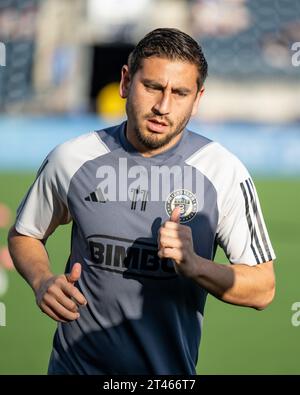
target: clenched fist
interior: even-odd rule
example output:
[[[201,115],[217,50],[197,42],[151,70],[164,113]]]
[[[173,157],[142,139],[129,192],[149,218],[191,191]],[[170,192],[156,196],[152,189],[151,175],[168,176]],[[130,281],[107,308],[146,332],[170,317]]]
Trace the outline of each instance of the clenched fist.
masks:
[[[179,273],[187,277],[193,278],[196,276],[197,260],[197,256],[195,252],[194,253],[192,234],[190,227],[180,224],[180,208],[176,206],[171,215],[170,220],[165,222],[160,228],[158,232],[158,256],[161,258],[171,258],[174,262],[174,267],[177,273]]]
[[[63,322],[73,321],[79,318],[78,305],[86,305],[87,301],[83,295],[74,285],[81,275],[81,266],[79,263],[75,263],[70,273],[65,275],[55,275],[48,278],[43,281],[36,292],[36,301],[41,310],[56,321]]]

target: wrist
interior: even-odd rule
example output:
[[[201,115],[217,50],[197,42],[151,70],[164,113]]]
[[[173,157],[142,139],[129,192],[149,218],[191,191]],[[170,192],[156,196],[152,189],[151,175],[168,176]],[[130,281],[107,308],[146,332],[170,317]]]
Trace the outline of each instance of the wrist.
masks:
[[[202,264],[201,259],[203,259],[194,252],[192,254],[187,257],[187,259],[180,264],[178,266],[179,272],[186,277],[191,279],[193,280],[197,280],[201,272],[201,266]]]
[[[52,272],[48,271],[46,272],[44,272],[34,278],[30,284],[35,294],[39,291],[44,283],[51,279],[54,275]]]
[[[193,266],[192,264],[193,269],[191,272],[191,278],[194,280],[196,280],[203,276],[204,272],[204,269],[206,264],[205,259],[195,253],[194,253],[192,258]]]

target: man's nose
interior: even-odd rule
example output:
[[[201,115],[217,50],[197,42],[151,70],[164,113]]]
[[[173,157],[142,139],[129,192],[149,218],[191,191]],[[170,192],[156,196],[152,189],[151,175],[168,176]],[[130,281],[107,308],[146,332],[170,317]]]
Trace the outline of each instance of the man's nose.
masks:
[[[162,92],[159,98],[153,108],[155,113],[159,114],[160,115],[166,115],[170,113],[171,111],[171,95],[169,92],[165,91],[163,92]]]

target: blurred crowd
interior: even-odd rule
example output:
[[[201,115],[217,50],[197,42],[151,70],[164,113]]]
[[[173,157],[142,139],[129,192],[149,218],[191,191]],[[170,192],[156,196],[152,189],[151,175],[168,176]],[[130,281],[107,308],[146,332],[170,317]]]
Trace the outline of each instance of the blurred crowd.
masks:
[[[300,4],[299,0],[265,1],[253,0],[91,0],[0,0],[0,41],[6,45],[6,67],[0,67],[0,112],[17,113],[78,113],[96,112],[103,116],[107,114],[121,116],[125,107],[118,102],[118,93],[110,84],[117,84],[119,77],[119,64],[113,73],[109,66],[127,61],[125,54],[145,33],[157,27],[170,26],[182,29],[194,36],[202,45],[208,61],[211,98],[204,113],[209,117],[216,120],[220,117],[242,119],[250,104],[242,99],[251,86],[257,87],[259,91],[258,105],[251,103],[248,118],[254,117],[258,111],[258,119],[300,120],[299,106],[293,105],[299,92],[299,69],[291,64],[291,45],[300,38]],[[219,106],[224,102],[224,88],[231,108]],[[277,87],[282,93],[283,101],[277,94]],[[109,102],[117,101],[113,109]],[[283,109],[278,115],[277,107]],[[101,91],[109,86],[105,93]]]

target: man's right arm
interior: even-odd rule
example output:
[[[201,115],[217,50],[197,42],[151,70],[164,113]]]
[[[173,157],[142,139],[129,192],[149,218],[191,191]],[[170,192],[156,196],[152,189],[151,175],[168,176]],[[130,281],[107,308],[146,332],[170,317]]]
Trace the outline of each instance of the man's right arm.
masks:
[[[71,273],[60,275],[54,275],[51,270],[48,255],[45,247],[43,241],[32,237],[22,235],[16,231],[15,227],[11,227],[8,237],[9,250],[15,266],[17,270],[21,275],[29,284],[33,290],[36,298],[36,301],[41,310],[56,321],[65,322],[74,320],[79,317],[78,309],[78,305],[86,305],[86,299],[82,294],[73,284],[80,278],[81,272],[81,265],[77,263],[73,265]]]

